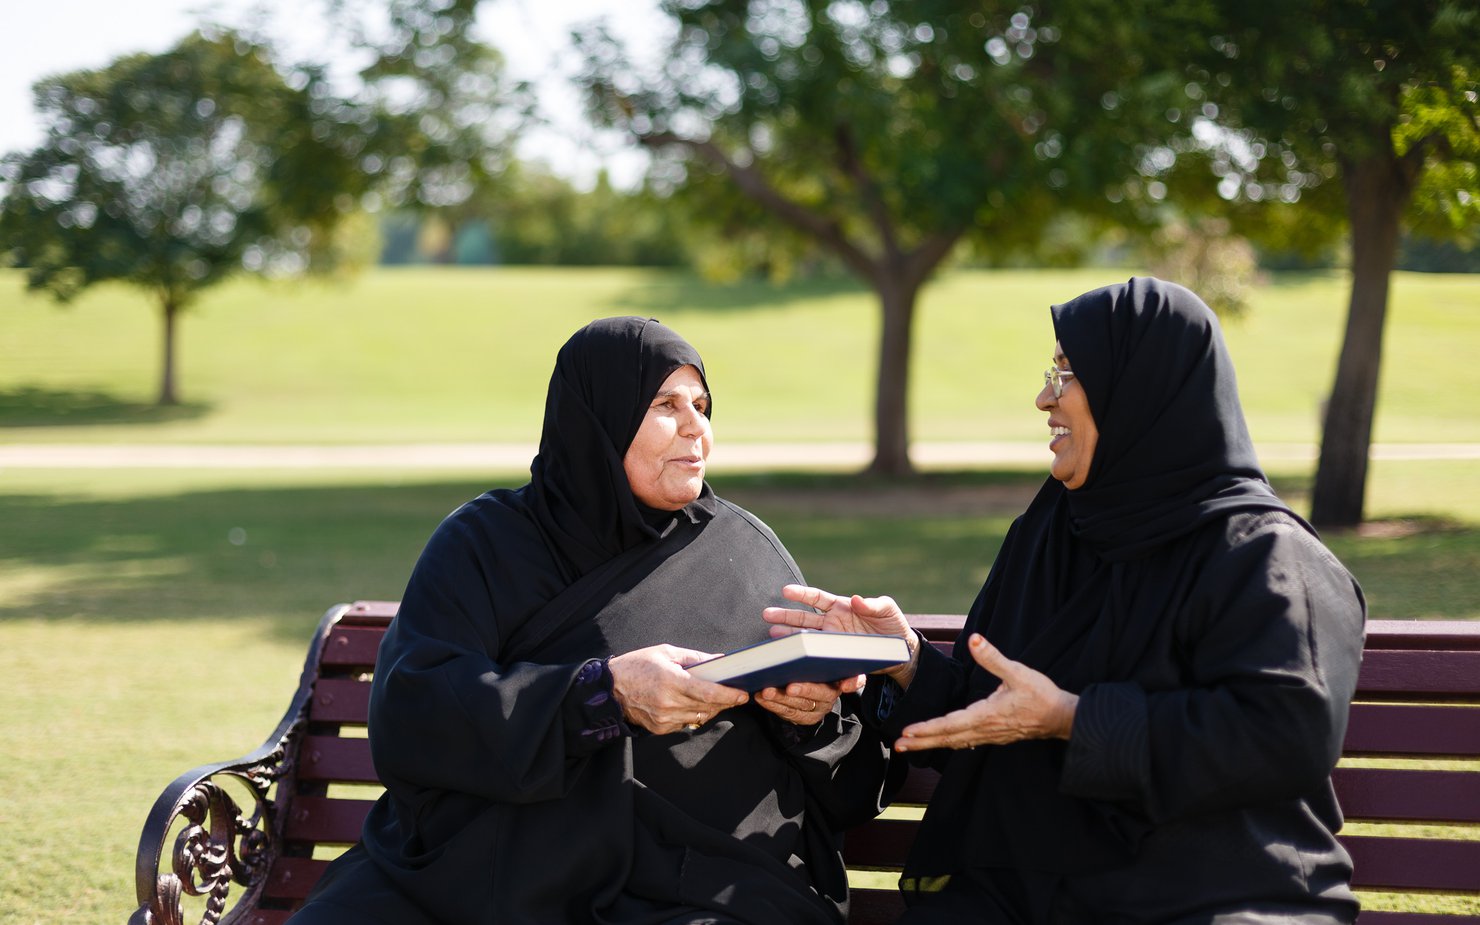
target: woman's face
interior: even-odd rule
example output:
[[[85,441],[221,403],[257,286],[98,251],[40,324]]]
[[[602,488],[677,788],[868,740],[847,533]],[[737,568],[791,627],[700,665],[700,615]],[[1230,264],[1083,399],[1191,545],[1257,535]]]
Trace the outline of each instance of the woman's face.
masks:
[[[1049,415],[1047,422],[1051,432],[1050,449],[1054,456],[1050,469],[1051,475],[1071,490],[1081,487],[1087,480],[1098,439],[1098,432],[1084,389],[1077,378],[1064,378],[1062,382],[1062,394],[1056,397],[1051,385],[1046,382],[1036,399],[1035,406]],[[1070,362],[1064,355],[1060,343],[1054,344],[1054,366],[1066,373],[1071,372]]]
[[[643,420],[624,457],[624,467],[631,489],[638,500],[650,507],[663,510],[676,510],[697,499],[702,491],[706,461],[712,445],[712,432],[709,420],[704,413],[708,408],[709,396],[695,367],[687,364],[667,377],[652,400]]]

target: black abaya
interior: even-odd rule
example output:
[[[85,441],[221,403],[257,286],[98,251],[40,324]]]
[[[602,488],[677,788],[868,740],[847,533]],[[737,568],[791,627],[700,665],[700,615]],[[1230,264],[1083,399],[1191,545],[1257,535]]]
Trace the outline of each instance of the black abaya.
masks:
[[[765,639],[762,607],[782,603],[778,589],[801,578],[791,557],[762,522],[710,493],[675,514],[645,509],[628,490],[620,459],[658,385],[680,365],[702,366],[692,348],[657,322],[612,318],[583,329],[561,351],[551,383],[544,433],[529,486],[487,493],[456,511],[437,530],[420,558],[381,652],[369,713],[372,754],[387,791],[368,815],[360,844],[333,864],[295,925],[361,920],[395,923],[751,923],[838,923],[846,908],[846,878],[838,851],[840,829],[878,812],[885,757],[880,741],[862,727],[848,697],[815,729],[799,730],[753,704],[724,711],[697,731],[656,736],[633,730],[620,718],[601,659],[661,642],[716,653]]]
[[[979,917],[982,922],[1349,922],[1355,915],[1349,859],[1333,835],[1342,823],[1328,777],[1340,751],[1361,652],[1364,603],[1354,580],[1268,486],[1258,466],[1239,406],[1233,372],[1212,312],[1185,288],[1139,278],[1054,307],[1055,332],[1089,401],[1100,435],[1087,481],[1073,492],[1051,478],[1010,530],[950,659],[925,647],[916,677],[885,720],[886,735],[989,695],[999,681],[976,665],[965,645],[970,633],[981,633],[1008,657],[1037,669],[1080,698],[1070,737],[923,755],[944,771],[903,878],[913,922],[955,921],[944,909],[987,897],[1005,912]]]

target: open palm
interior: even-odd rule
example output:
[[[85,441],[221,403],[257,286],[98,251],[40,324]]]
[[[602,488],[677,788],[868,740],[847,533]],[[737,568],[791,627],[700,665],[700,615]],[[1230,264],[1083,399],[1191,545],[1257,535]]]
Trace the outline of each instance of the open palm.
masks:
[[[804,610],[781,607],[765,608],[763,618],[772,625],[771,635],[785,635],[803,629],[899,636],[910,640],[912,632],[901,608],[891,597],[866,598],[856,595],[844,596],[816,588],[798,585],[786,585],[782,592],[784,597],[812,609]]]

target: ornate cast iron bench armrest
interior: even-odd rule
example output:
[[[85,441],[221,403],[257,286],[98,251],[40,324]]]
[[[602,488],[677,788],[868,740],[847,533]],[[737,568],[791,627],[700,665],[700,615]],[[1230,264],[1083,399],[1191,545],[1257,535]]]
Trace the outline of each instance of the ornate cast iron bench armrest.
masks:
[[[246,921],[245,912],[253,907],[261,894],[272,863],[281,853],[284,820],[279,808],[287,802],[280,796],[292,792],[298,745],[303,736],[323,651],[331,631],[350,606],[338,605],[323,615],[310,648],[297,691],[276,729],[258,749],[238,759],[199,766],[177,777],[161,794],[148,814],[137,849],[135,873],[138,907],[129,919],[130,925],[185,925],[185,896],[203,897],[205,908],[198,921],[203,925]],[[234,885],[242,888],[228,907]]]

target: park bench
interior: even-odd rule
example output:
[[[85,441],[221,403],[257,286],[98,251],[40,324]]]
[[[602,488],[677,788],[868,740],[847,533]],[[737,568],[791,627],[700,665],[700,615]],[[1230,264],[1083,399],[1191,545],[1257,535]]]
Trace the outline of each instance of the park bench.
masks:
[[[316,883],[333,852],[357,840],[364,816],[380,789],[365,736],[369,687],[379,642],[396,609],[394,602],[360,602],[331,608],[322,619],[309,648],[298,690],[278,727],[257,751],[233,761],[204,765],[181,775],[165,789],[146,818],[136,859],[137,908],[129,925],[183,925],[185,921],[239,925],[280,925]],[[1356,885],[1361,889],[1408,894],[1442,893],[1465,897],[1461,904],[1480,909],[1480,760],[1480,622],[1371,621],[1368,630],[1358,694],[1335,783],[1349,826],[1341,837],[1354,859]],[[891,881],[907,855],[920,812],[934,785],[934,772],[914,770],[888,814],[847,833],[844,852],[849,867],[863,879]],[[903,907],[892,886],[875,884],[854,889],[850,924],[890,923]],[[1480,911],[1455,915],[1367,911],[1361,925],[1480,925]],[[910,619],[936,645],[948,647],[963,622],[960,615],[920,615]],[[1354,823],[1397,823],[1405,827],[1373,833]]]

